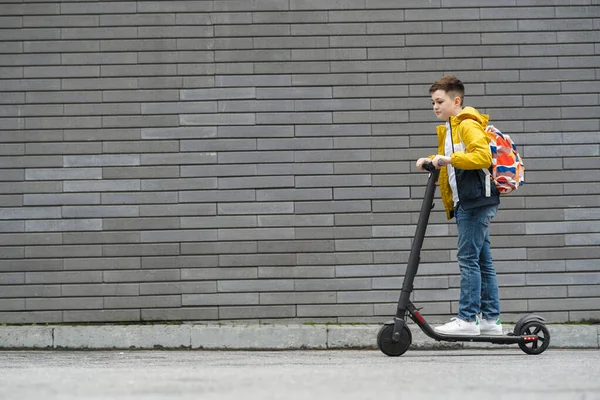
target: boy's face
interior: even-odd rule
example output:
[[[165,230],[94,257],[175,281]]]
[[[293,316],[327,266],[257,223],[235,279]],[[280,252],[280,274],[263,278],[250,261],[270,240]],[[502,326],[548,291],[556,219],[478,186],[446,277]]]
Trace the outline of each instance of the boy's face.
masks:
[[[461,104],[460,97],[457,96],[453,98],[449,93],[443,90],[439,89],[432,93],[432,96],[431,96],[433,108],[435,114],[438,119],[444,121],[448,121],[451,116],[457,116],[461,109]]]

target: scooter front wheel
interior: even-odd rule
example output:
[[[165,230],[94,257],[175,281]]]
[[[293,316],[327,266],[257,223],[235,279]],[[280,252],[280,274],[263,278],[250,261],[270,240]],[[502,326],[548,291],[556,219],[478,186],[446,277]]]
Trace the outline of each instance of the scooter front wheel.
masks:
[[[410,347],[412,340],[412,335],[409,328],[405,325],[404,326],[400,336],[400,340],[398,342],[394,343],[392,339],[394,328],[394,323],[386,324],[382,326],[377,335],[377,342],[379,350],[388,356],[399,356],[405,353]]]

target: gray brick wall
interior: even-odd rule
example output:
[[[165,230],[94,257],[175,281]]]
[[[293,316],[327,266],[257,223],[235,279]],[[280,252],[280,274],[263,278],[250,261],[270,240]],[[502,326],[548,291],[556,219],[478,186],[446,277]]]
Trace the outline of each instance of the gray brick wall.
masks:
[[[516,139],[527,166],[526,186],[504,200],[491,232],[501,291],[503,317],[507,322],[533,311],[554,322],[600,319],[600,30],[600,6],[596,0],[538,2],[522,0],[484,1],[348,0],[49,1],[9,0],[0,2],[0,323],[192,320],[244,320],[314,322],[382,322],[394,313],[427,176],[414,170],[414,160],[435,150],[434,121],[426,89],[443,74],[457,74],[467,85],[466,103],[490,114],[493,123]],[[456,313],[460,279],[455,259],[456,227],[446,221],[439,202],[431,218],[414,296],[433,321]]]

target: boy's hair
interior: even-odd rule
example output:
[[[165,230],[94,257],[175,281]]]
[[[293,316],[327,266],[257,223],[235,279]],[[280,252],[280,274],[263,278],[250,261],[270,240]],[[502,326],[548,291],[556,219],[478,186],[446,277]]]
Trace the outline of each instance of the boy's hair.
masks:
[[[460,97],[462,107],[465,92],[463,83],[459,79],[454,76],[448,75],[434,82],[430,88],[429,93],[431,94],[438,90],[442,90],[446,92],[451,98]]]

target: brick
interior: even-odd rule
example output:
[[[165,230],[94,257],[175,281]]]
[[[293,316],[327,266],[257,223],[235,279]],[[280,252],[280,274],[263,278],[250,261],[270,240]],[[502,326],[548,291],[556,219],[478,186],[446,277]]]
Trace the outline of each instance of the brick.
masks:
[[[20,169],[16,170],[4,169],[0,171],[0,173],[2,176],[3,181],[23,181],[24,179],[25,173],[24,175],[24,170]]]
[[[0,192],[7,193],[19,194],[32,193],[55,193],[61,191],[61,182],[9,182],[7,183],[0,183]]]
[[[138,296],[116,297],[104,297],[104,307],[111,309],[128,308],[146,308],[169,307],[181,307],[181,296],[175,295],[177,296]]]
[[[12,40],[27,41],[32,40],[55,39],[61,39],[61,33],[62,29],[58,28],[21,28],[17,29],[4,29],[4,37],[8,37]]]
[[[104,282],[142,282],[165,281],[176,281],[180,279],[180,270],[168,269],[166,270],[145,270],[123,271],[103,271],[103,276]]]
[[[141,316],[142,320],[147,321],[158,320],[156,321],[175,320],[177,321],[186,320],[196,321],[201,320],[215,320],[219,318],[219,312],[217,307],[192,308],[179,309],[167,308],[149,309],[141,310]]]
[[[30,285],[22,286],[13,285],[9,286],[1,286],[2,293],[4,298],[18,297],[60,297],[61,293],[61,285]],[[22,308],[20,309],[24,309],[24,303]]]
[[[333,215],[328,215],[318,214],[316,215],[297,215],[289,216],[285,215],[277,216],[278,215],[272,216],[267,215],[263,216],[258,216],[258,226],[333,226]]]
[[[51,218],[60,218],[61,211],[59,207],[39,207],[35,208],[0,208],[0,219],[8,220],[15,219],[28,219]]]
[[[183,268],[206,267],[218,267],[218,256],[168,256],[166,257],[146,257],[142,259],[142,268],[146,269],[169,268]]]
[[[144,283],[140,284],[140,294],[149,295],[174,294],[181,294],[188,293],[192,294],[205,293],[212,293],[216,292],[216,282],[183,282],[181,283]]]
[[[261,112],[284,111],[294,111],[294,102],[291,100],[284,101],[278,100],[251,100],[246,101],[242,100],[237,100],[233,101],[219,101],[218,108],[219,112]]]
[[[291,175],[324,174],[333,174],[333,163],[320,163],[298,164],[276,164],[258,165],[257,175]]]
[[[138,89],[138,80],[134,78],[104,77],[102,78],[72,79],[68,78],[64,78],[61,80],[62,90],[99,90],[122,89],[126,88],[129,89]]]
[[[26,247],[24,258],[55,258],[62,257],[66,258],[75,257],[98,257],[102,256],[102,251],[101,246],[89,245],[82,246],[72,245],[56,245],[52,246],[46,246]]]
[[[296,112],[292,113],[261,113],[256,115],[256,124],[302,124],[325,123],[332,123],[332,117],[331,113],[323,112]]]
[[[219,266],[222,267],[260,266],[274,266],[295,265],[295,255],[286,253],[287,254],[269,254],[247,255],[219,255]],[[282,248],[282,252],[286,250]]]
[[[555,6],[556,18],[570,18],[583,17],[587,18],[592,17],[600,17],[600,7],[596,6],[587,6],[583,7],[571,6]],[[583,2],[580,4],[588,4]]]
[[[294,280],[289,280],[262,279],[264,280],[245,280],[241,281],[237,280],[218,281],[217,286],[219,292],[245,292],[278,291],[294,291]]]
[[[219,189],[237,189],[256,188],[254,189],[263,188],[290,187],[294,187],[294,176],[286,176],[270,177],[266,177],[242,177],[244,178],[228,177],[218,178],[218,185]]]
[[[49,323],[59,323],[63,321],[62,316],[62,311],[32,311],[28,312],[24,311],[20,311],[16,313],[12,312],[0,312],[0,319],[5,323],[13,323],[17,324],[32,323],[44,322]]]
[[[205,215],[216,215],[216,208],[214,204],[178,204],[170,206],[166,211],[164,206],[160,205],[142,205],[140,208],[140,216],[172,216]]]
[[[220,306],[243,305],[259,304],[259,293],[217,293],[215,294],[198,294],[182,295],[182,306]]]
[[[350,305],[297,305],[297,315],[300,317],[307,317],[338,316],[336,317],[345,316],[369,316],[373,315],[373,305],[369,304],[354,304]]]
[[[141,114],[163,114],[196,113],[213,113],[217,111],[217,104],[214,102],[196,102],[174,103],[166,103],[155,102],[151,103],[146,103],[141,105]]]
[[[140,310],[88,310],[84,311],[63,311],[63,322],[105,322],[112,321],[116,322],[133,321],[140,321]]]
[[[107,257],[117,257],[140,256],[165,255],[175,255],[179,254],[179,244],[126,244],[122,245],[102,245],[102,256]],[[115,277],[116,281],[118,281],[119,277]]]
[[[2,221],[4,222],[0,222],[0,232],[4,233],[5,232],[24,232],[25,230],[25,222],[23,221]]]
[[[243,75],[221,76],[217,76],[215,82],[215,86],[222,87],[242,87],[246,86],[251,87],[287,86],[291,86],[291,75],[284,74],[286,75]]]
[[[217,136],[221,138],[251,137],[253,138],[268,137],[294,137],[294,126],[245,126],[241,127],[237,126],[219,126],[217,129]]]
[[[217,129],[214,127],[196,127],[192,128],[184,127],[165,127],[163,128],[143,128],[141,131],[141,135],[142,139],[173,139],[196,138],[202,138],[215,137],[217,133]]]
[[[271,241],[263,241],[258,243],[258,253],[275,253],[284,251],[290,253],[321,252],[326,252],[335,250],[333,241],[319,240],[297,240],[302,238],[295,237],[295,233],[297,229],[292,230],[287,228],[279,228],[287,232],[292,231],[294,240],[292,241],[275,240]],[[280,239],[286,239],[283,235]]]
[[[84,219],[70,220],[65,219],[61,220],[46,220],[26,221],[25,226],[25,232],[46,232],[69,231],[97,231],[102,229],[102,221],[99,219]]]
[[[24,284],[25,282],[25,274],[23,273],[1,273],[0,276],[0,283],[4,285],[9,284],[9,285],[18,284]]]
[[[64,141],[80,141],[82,140],[95,141],[103,140],[101,141],[129,140],[136,140],[140,138],[140,128],[119,129],[117,128],[113,129],[107,128],[105,129],[80,129],[68,130],[64,132]]]
[[[314,293],[310,292],[300,293],[296,292],[294,293],[260,293],[260,304],[267,305],[292,304],[334,304],[336,301],[336,294],[332,292],[328,292]]]
[[[182,203],[211,202],[227,202],[250,201],[255,201],[255,190],[231,190],[225,191],[217,190],[213,191],[207,190],[203,191],[184,191],[179,193],[179,202]]]
[[[53,310],[58,309],[58,310],[81,309],[101,309],[103,303],[102,298],[84,297],[86,298],[60,298],[56,299],[52,298],[38,299],[26,299],[26,310]]]
[[[25,146],[26,154],[33,154],[31,155],[42,154],[96,154],[100,152],[101,148],[98,143],[81,143],[73,142],[71,143],[62,143],[58,144],[50,143],[27,143]]]
[[[72,3],[68,2],[60,4],[60,14],[65,14],[132,14],[136,12],[136,2],[130,1],[127,1],[109,5],[111,6],[106,8],[106,5],[93,3]]]
[[[198,189],[208,189],[217,188],[217,178],[184,178],[182,179],[146,179],[142,180],[141,190],[157,191],[162,190],[183,190],[191,188]]]
[[[166,153],[164,154],[141,154],[141,165],[174,165],[197,164],[212,164],[216,162],[217,158],[217,153]]]
[[[257,249],[257,242],[236,242],[233,248],[230,243],[206,242],[204,243],[194,243],[190,244],[186,243],[181,243],[181,250],[182,254],[203,254],[210,255],[227,253],[230,254],[246,254],[255,253]]]
[[[181,272],[181,280],[206,280],[229,279],[257,279],[257,267],[247,267],[239,268],[229,267],[227,268],[204,268],[182,269]],[[238,281],[242,283],[246,281]]]
[[[99,115],[140,115],[140,105],[138,104],[125,103],[99,104],[92,104],[84,104],[64,105],[64,115],[82,115],[86,116]]]
[[[133,26],[164,25],[173,25],[176,21],[176,14],[134,14],[135,10],[128,15],[115,15],[105,14],[99,16],[99,22],[100,26]]]
[[[101,125],[101,117],[53,117],[35,118],[31,117],[25,119],[25,129],[61,129],[84,128],[99,128]]]
[[[365,9],[365,0],[354,0],[348,1],[342,4],[334,0],[317,1],[313,0],[307,1],[291,0],[290,5],[290,10],[315,10],[322,9],[326,10],[337,9],[344,9],[348,8],[355,9]]]
[[[329,22],[383,22],[388,21],[390,22],[405,21],[405,10],[328,10],[329,18]],[[314,21],[318,23],[322,21]]]
[[[177,193],[173,192],[140,192],[136,193],[127,192],[123,193],[101,193],[101,204],[154,204],[159,203],[168,204],[177,203]]]
[[[264,240],[287,239],[294,239],[294,233],[293,229],[287,228],[247,228],[243,229],[218,229],[218,240],[223,241],[250,240],[248,239]]]
[[[255,114],[232,114],[204,114],[200,115],[188,114],[181,114],[179,117],[179,121],[180,125],[206,125],[211,126],[218,125],[253,125],[256,123]]]
[[[124,217],[134,217],[139,216],[139,206],[62,206],[62,218],[70,218],[97,217],[101,218]]]
[[[565,40],[557,40],[557,34],[554,32],[547,33],[547,32],[542,33],[532,32],[511,32],[507,33],[481,33],[481,44],[491,45],[498,44],[541,44],[563,42]]]
[[[137,296],[139,293],[139,286],[136,284],[84,284],[82,285],[62,285],[61,288],[63,296],[71,297],[75,297],[82,296],[80,297],[95,296]],[[106,303],[103,307],[107,307]],[[113,309],[117,307],[109,307]]]
[[[23,197],[23,205],[31,206],[50,205],[63,205],[86,204],[100,204],[100,194],[79,193],[75,194],[65,193],[55,193],[53,194],[25,194]]]
[[[366,200],[346,201],[337,200],[339,201],[329,201],[307,202],[296,202],[294,209],[296,214],[332,213],[355,212],[371,212],[371,206],[370,201]]]
[[[270,318],[288,318],[296,316],[296,307],[292,306],[247,306],[249,307],[241,306],[235,307],[219,307],[219,318],[222,319]]]
[[[179,178],[179,170],[176,166],[166,167],[156,167],[103,167],[101,175],[106,179],[129,178],[131,179],[136,178]]]
[[[179,218],[175,217],[153,218],[142,218],[136,217],[134,218],[112,218],[103,221],[103,229],[108,231],[123,230],[142,230],[162,228],[167,229],[175,229],[180,227]]]
[[[294,162],[294,152],[290,151],[281,151],[273,152],[260,151],[256,152],[228,152],[219,154],[219,164],[229,164],[246,163],[250,164],[255,163],[261,163]]]
[[[212,89],[199,89],[181,90],[181,100],[200,100],[204,101],[209,100],[242,99],[255,99],[255,88],[214,88]]]
[[[172,38],[195,37],[214,37],[213,29],[214,30],[213,26],[153,26],[151,27],[138,27],[138,38]],[[126,36],[118,36],[121,37],[128,37]]]
[[[329,41],[327,36],[284,36],[282,37],[257,37],[253,39],[253,47],[257,49],[291,49],[314,48],[325,48],[329,47]]]
[[[144,1],[138,2],[137,11],[139,13],[158,13],[181,12],[206,12],[213,11],[213,5],[205,2],[187,1],[178,0],[167,3],[159,1]]]
[[[216,177],[229,176],[256,175],[256,166],[248,165],[250,166],[242,165],[208,165],[204,166],[181,166],[181,177],[199,176],[197,177]]]
[[[123,191],[140,190],[140,180],[104,180],[102,181],[72,181],[64,182],[63,186],[64,192],[93,192],[116,191]]]
[[[256,197],[257,201],[290,201],[313,200],[332,200],[332,194],[330,189],[267,189],[265,190],[257,190]]]
[[[65,270],[100,270],[123,269],[140,269],[140,260],[138,257],[118,258],[103,257],[101,258],[72,258],[63,260]]]
[[[350,96],[340,96],[336,95],[337,86],[357,84],[362,84],[366,85],[368,80],[366,73],[349,73],[347,74],[312,74],[308,75],[300,74],[296,74],[292,76],[292,86],[301,86],[330,85],[334,87],[333,89],[334,97],[348,97]],[[364,91],[362,95],[352,96],[351,97],[365,97]]]
[[[196,230],[188,230],[181,229],[177,230],[146,231],[141,232],[141,243],[157,243],[180,242],[196,242],[217,241],[217,230],[210,230],[206,229]]]
[[[102,91],[102,102],[137,102],[158,101],[162,102],[171,101],[177,101],[179,98],[179,90],[170,89],[158,90],[152,90],[135,89],[131,90],[108,90]]]
[[[222,139],[204,139],[202,140],[181,140],[179,147],[180,151],[233,151],[256,150],[257,148],[255,139],[238,139],[234,140]]]
[[[25,281],[29,284],[41,284],[64,283],[85,283],[102,282],[102,272],[98,271],[70,271],[66,272],[56,271],[54,272],[27,272],[25,275]]]
[[[292,214],[294,211],[293,203],[287,202],[266,202],[264,203],[255,202],[251,203],[223,203],[218,204],[218,215],[245,215],[273,214]]]
[[[307,73],[330,73],[330,63],[326,62],[267,62],[269,63],[256,62],[254,65],[254,72],[258,74],[284,74]]]
[[[61,36],[54,39],[118,39],[137,38],[137,27],[127,27],[91,27],[61,28]]]

